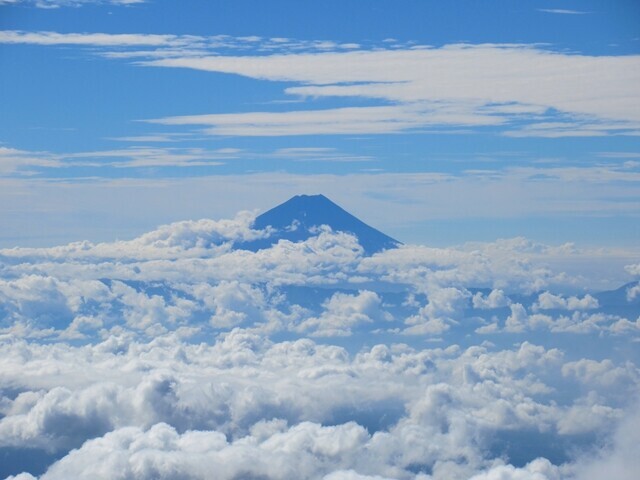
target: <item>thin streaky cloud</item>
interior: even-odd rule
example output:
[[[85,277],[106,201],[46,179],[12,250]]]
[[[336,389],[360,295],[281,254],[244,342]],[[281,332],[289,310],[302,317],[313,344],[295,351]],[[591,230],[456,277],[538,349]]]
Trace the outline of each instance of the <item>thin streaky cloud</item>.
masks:
[[[218,114],[171,117],[149,120],[149,123],[168,125],[191,125],[207,127],[202,132],[212,135],[243,136],[335,135],[397,133],[409,131],[427,126],[449,125],[488,126],[503,124],[504,120],[499,116],[478,114],[471,108],[465,108],[458,105],[414,105],[339,108],[320,110],[306,110],[279,112],[256,112],[233,114]]]
[[[572,15],[582,15],[591,13],[592,12],[581,11],[569,9],[538,9],[538,11],[542,12],[555,14]]]
[[[614,158],[625,159],[629,158],[633,159],[640,158],[640,152],[597,152],[597,156],[605,158]]]
[[[189,140],[193,138],[191,134],[172,134],[162,134],[142,135],[134,136],[112,137],[107,138],[111,140],[123,142],[144,143],[147,142],[154,143],[175,142],[179,142]]]
[[[106,49],[102,54],[112,56],[134,57],[134,65],[163,68],[181,68],[245,76],[261,81],[294,83],[283,90],[285,94],[301,99],[308,104],[323,98],[342,98],[346,102],[365,98],[393,105],[396,117],[389,109],[385,118],[379,117],[386,107],[369,107],[370,121],[363,119],[349,122],[344,114],[356,108],[342,108],[339,126],[322,118],[322,111],[288,112],[289,120],[276,113],[256,112],[249,114],[216,114],[215,121],[205,133],[212,135],[253,136],[273,136],[327,134],[377,134],[408,131],[430,126],[471,126],[502,125],[507,135],[548,137],[637,135],[640,118],[640,95],[635,85],[640,84],[639,55],[597,56],[558,52],[535,45],[507,44],[454,44],[416,49],[408,46],[397,49],[380,48],[344,50],[337,44],[273,38],[260,41],[223,36],[208,37],[141,34],[61,34],[53,32],[0,31],[0,43],[94,46]],[[156,47],[153,52],[125,50],[136,46]],[[240,56],[232,53],[238,47],[249,54]],[[513,118],[519,120],[520,127],[508,125]],[[308,50],[295,51],[293,46]],[[557,127],[549,128],[555,122]]]
[[[148,2],[148,0],[0,0],[0,5],[10,5],[23,4],[32,5],[38,8],[45,9],[54,9],[64,7],[79,7],[92,4],[105,4],[119,6],[129,6]]]
[[[296,54],[240,57],[226,56],[191,58],[170,58],[140,62],[141,65],[192,69],[240,75],[261,80],[296,82],[300,84],[285,88],[285,93],[308,99],[320,98],[369,99],[395,103],[398,110],[397,123],[384,129],[398,131],[407,129],[402,123],[410,111],[424,110],[418,118],[412,118],[409,127],[441,123],[446,125],[501,124],[512,118],[520,118],[526,125],[547,124],[561,116],[557,133],[549,133],[547,128],[521,129],[521,136],[571,136],[577,128],[570,128],[578,118],[600,124],[593,128],[580,127],[581,135],[634,134],[640,115],[640,96],[635,85],[640,84],[639,56],[591,56],[561,53],[530,47],[507,45],[452,45],[427,50],[389,50],[318,54]],[[228,125],[232,118],[220,116],[217,120]],[[279,129],[274,128],[270,134],[278,134]],[[358,132],[364,133],[363,128],[353,128]],[[611,129],[605,125],[617,122]],[[368,133],[375,133],[380,130],[372,129]],[[262,116],[256,111],[258,121]]]
[[[0,33],[0,43],[9,44],[58,45],[99,46],[105,47],[128,46],[173,46],[183,44],[187,41],[175,35],[145,34],[119,34],[97,33],[79,33],[37,32],[31,32],[12,30],[2,30]]]

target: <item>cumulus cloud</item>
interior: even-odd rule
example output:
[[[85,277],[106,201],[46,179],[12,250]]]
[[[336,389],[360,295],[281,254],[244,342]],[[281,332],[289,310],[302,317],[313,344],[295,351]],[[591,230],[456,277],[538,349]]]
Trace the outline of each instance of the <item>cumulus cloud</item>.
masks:
[[[4,343],[2,385],[12,384],[25,390],[13,399],[4,398],[0,434],[2,445],[38,447],[63,451],[82,445],[50,468],[43,478],[119,475],[130,470],[143,479],[169,473],[205,478],[206,472],[217,471],[222,479],[249,473],[287,479],[294,470],[303,478],[317,478],[325,474],[384,475],[389,478],[408,478],[417,458],[427,467],[443,472],[433,478],[468,478],[462,475],[484,465],[480,445],[473,440],[504,428],[566,429],[566,420],[578,414],[554,404],[551,389],[540,380],[563,366],[561,352],[525,344],[513,351],[491,352],[482,347],[415,350],[407,346],[376,346],[352,358],[340,347],[315,345],[311,340],[271,343],[260,335],[236,329],[211,346],[183,344],[177,337],[160,338],[146,345],[112,337],[95,346],[75,347],[60,345],[50,347],[20,342]],[[606,428],[607,408],[593,418],[603,418],[603,422],[586,424],[588,429]],[[330,428],[319,425],[355,417],[367,427],[349,421]],[[449,463],[459,466],[459,474],[452,477]],[[379,415],[395,415],[386,424]],[[619,367],[604,364],[602,373]],[[255,459],[247,473],[247,456]]]
[[[517,303],[510,306],[511,313],[507,318],[505,322],[505,330],[512,332],[520,332],[524,330],[528,319],[528,315],[526,311],[522,304]]]
[[[636,264],[625,265],[625,270],[630,274],[636,276],[640,276],[640,263]]]
[[[94,346],[42,345],[16,341],[2,342],[2,385],[18,387],[22,393],[1,399],[0,445],[70,453],[49,468],[43,478],[82,478],[92,476],[156,478],[168,474],[204,478],[213,470],[221,479],[248,475],[290,478],[293,471],[300,478],[319,478],[325,475],[356,475],[389,478],[413,478],[417,470],[437,478],[469,478],[476,469],[491,468],[493,459],[484,460],[483,440],[505,429],[546,431],[555,429],[568,436],[567,422],[578,417],[584,431],[601,431],[620,413],[605,404],[591,410],[587,424],[577,416],[588,400],[568,388],[559,395],[574,395],[577,403],[565,408],[554,402],[554,390],[543,381],[565,369],[561,352],[525,343],[513,350],[490,351],[482,347],[415,350],[405,345],[377,345],[352,357],[343,348],[316,344],[308,339],[275,343],[251,331],[234,330],[211,345],[185,343],[175,336],[163,336],[147,344],[112,336]],[[621,368],[613,364],[601,365],[602,374]]]
[[[408,318],[405,322],[409,326],[404,332],[408,334],[439,334],[449,329],[451,323],[455,323],[463,308],[466,304],[470,295],[468,291],[450,287],[445,288],[439,288],[430,290],[428,294],[428,302],[425,306],[421,308],[417,314]]]
[[[505,295],[504,291],[497,289],[493,289],[486,297],[480,292],[475,294],[472,299],[474,308],[481,309],[492,309],[504,307],[509,306],[511,302],[509,298]]]
[[[542,310],[551,310],[555,309],[570,310],[588,310],[598,308],[599,305],[597,299],[588,294],[581,298],[573,296],[568,298],[563,298],[562,296],[554,295],[548,292],[544,292],[539,295],[538,300],[533,307],[533,311]]]
[[[632,301],[636,299],[636,298],[640,296],[640,283],[637,284],[632,286],[628,288],[627,287],[626,293],[627,299],[628,301]]]
[[[517,468],[511,465],[500,465],[480,474],[472,476],[470,480],[559,480],[563,478],[561,470],[557,467],[551,464],[548,460],[541,458],[533,461],[521,468]]]
[[[355,295],[346,294],[338,292],[333,294],[323,305],[324,310],[319,317],[313,317],[303,320],[297,328],[301,331],[310,331],[313,336],[347,336],[351,334],[351,329],[362,323],[371,323],[377,320],[391,321],[393,317],[381,309],[381,298],[374,292],[364,290]]]
[[[606,447],[596,455],[582,459],[578,464],[576,478],[580,480],[594,480],[607,476],[611,476],[624,480],[632,480],[640,467],[640,454],[638,429],[640,418],[637,406],[618,426],[616,431]]]
[[[517,239],[447,248],[405,246],[366,257],[355,236],[323,227],[302,243],[283,240],[257,251],[243,250],[244,241],[269,238],[270,232],[252,229],[254,214],[244,213],[233,219],[188,221],[165,225],[131,240],[102,243],[78,242],[58,247],[0,250],[0,450],[44,459],[41,470],[13,462],[0,466],[1,475],[38,475],[42,478],[209,477],[213,471],[218,478],[283,478],[467,480],[473,478],[571,479],[582,463],[575,450],[588,448],[599,453],[598,439],[610,439],[599,458],[616,449],[616,425],[630,416],[630,399],[636,398],[640,382],[636,361],[619,352],[633,351],[640,327],[625,291],[568,293],[577,284],[553,262],[577,254],[574,246],[554,247]],[[525,452],[516,448],[520,441],[530,446]]]

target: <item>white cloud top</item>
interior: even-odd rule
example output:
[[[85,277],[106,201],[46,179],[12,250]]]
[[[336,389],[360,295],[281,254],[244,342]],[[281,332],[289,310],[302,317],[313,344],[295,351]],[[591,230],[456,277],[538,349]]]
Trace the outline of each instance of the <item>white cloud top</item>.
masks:
[[[131,240],[99,244],[83,242],[47,249],[0,250],[0,452],[27,451],[46,462],[41,478],[150,478],[167,477],[220,478],[443,479],[589,479],[604,467],[627,473],[635,461],[632,446],[636,433],[613,428],[628,421],[640,383],[640,372],[633,360],[587,358],[573,349],[597,336],[611,346],[640,339],[637,300],[622,289],[617,297],[560,293],[577,286],[568,274],[536,264],[553,260],[553,248],[517,240],[456,249],[407,246],[365,257],[355,237],[323,227],[305,243],[280,242],[256,253],[236,248],[243,240],[267,237],[271,232],[251,230],[253,215],[240,213],[234,220],[177,222]],[[576,439],[604,436],[613,440],[601,456],[587,461],[574,455]],[[534,335],[557,335],[558,348],[536,345]],[[30,466],[8,463],[2,473],[16,475]],[[514,438],[533,446],[526,455],[514,447]],[[543,446],[553,438],[553,449]]]

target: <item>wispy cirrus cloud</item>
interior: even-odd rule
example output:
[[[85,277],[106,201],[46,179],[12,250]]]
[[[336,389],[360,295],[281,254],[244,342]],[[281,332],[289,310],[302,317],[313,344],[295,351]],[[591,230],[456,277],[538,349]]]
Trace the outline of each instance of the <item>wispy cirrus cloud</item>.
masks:
[[[62,166],[59,158],[47,152],[32,152],[6,147],[0,146],[0,176],[10,174],[18,170],[27,168],[27,174],[29,168],[40,168],[44,167],[49,168]]]
[[[590,13],[591,12],[582,11],[571,9],[538,9],[538,11],[548,13],[566,15],[582,15]]]
[[[267,115],[263,112],[246,113],[242,118],[232,114],[198,118],[209,121],[216,127],[208,133],[251,135],[252,127],[255,135],[279,135],[313,133],[338,133],[323,125],[321,116],[332,117],[335,125],[343,121],[343,132],[374,133],[404,131],[437,125],[501,125],[500,132],[516,136],[597,136],[615,134],[637,134],[640,129],[640,94],[635,86],[640,80],[640,62],[637,56],[600,57],[554,52],[533,46],[511,45],[449,45],[436,48],[248,56],[177,57],[142,61],[142,65],[161,67],[186,68],[241,75],[262,80],[299,83],[285,88],[286,93],[306,98],[338,97],[345,99],[364,98],[393,103],[394,107],[363,107],[332,111],[309,111]],[[299,116],[303,123],[306,116],[316,116],[307,128],[292,119]],[[181,119],[159,119],[171,123],[194,121],[194,117],[187,116]],[[291,116],[291,129],[283,125],[283,115]],[[371,123],[351,115],[356,112]]]
[[[63,7],[79,7],[90,4],[100,4],[121,5],[126,6],[144,3],[149,0],[0,0],[0,6],[3,5],[25,4],[32,5],[38,8],[49,9],[53,9]]]
[[[48,45],[70,45],[104,47],[128,47],[133,46],[166,47],[180,45],[187,45],[187,40],[175,35],[143,34],[119,34],[97,33],[62,33],[46,31],[30,32],[11,30],[2,30],[0,34],[0,43],[9,44]]]
[[[53,169],[77,167],[90,167],[101,168],[105,167],[122,168],[189,166],[212,166],[221,165],[223,160],[237,158],[242,150],[231,148],[224,148],[213,150],[201,148],[188,148],[135,146],[130,148],[84,152],[66,153],[32,152],[0,146],[0,175],[9,176],[14,174],[27,175],[42,174],[44,169]]]
[[[72,161],[79,159],[85,159],[82,164],[90,166],[109,166],[119,168],[127,168],[173,166],[213,166],[222,165],[221,160],[236,158],[240,150],[234,149],[225,149],[209,150],[201,148],[162,148],[140,147],[131,147],[129,148],[68,154],[65,158]]]
[[[150,135],[146,136],[124,137],[114,139],[139,144],[125,148],[79,152],[56,153],[48,152],[35,152],[0,146],[0,177],[40,175],[48,178],[47,170],[78,167],[100,169],[106,168],[127,169],[153,167],[183,167],[220,166],[231,160],[246,159],[286,160],[294,162],[367,162],[374,161],[375,157],[346,153],[334,148],[324,147],[294,147],[263,151],[253,151],[230,147],[214,149],[190,147],[157,146],[153,144],[180,141],[181,137],[172,135]]]
[[[361,48],[359,44],[312,40],[303,40],[254,36],[245,36],[235,37],[223,34],[207,36],[193,35],[158,34],[89,32],[70,32],[7,30],[0,30],[0,43],[42,45],[83,45],[97,47],[110,47],[122,49],[102,50],[98,54],[108,58],[150,59],[189,56],[198,56],[235,51],[246,51],[259,52],[265,55],[286,52],[303,52],[353,51]],[[155,50],[133,49],[125,50],[130,47],[163,47]]]
[[[0,43],[15,44],[98,46],[96,54],[115,59],[128,60],[139,66],[163,68],[181,68],[244,76],[260,81],[284,83],[283,93],[300,100],[305,109],[285,112],[262,111],[160,118],[150,121],[163,124],[204,126],[208,135],[269,136],[370,133],[374,134],[434,130],[442,127],[467,128],[493,127],[496,133],[512,136],[544,137],[638,135],[640,131],[640,57],[636,55],[597,56],[555,51],[548,46],[509,44],[454,44],[434,47],[395,43],[362,45],[322,41],[301,41],[283,38],[211,36],[0,31]],[[341,99],[341,107],[323,110],[307,108],[316,101],[324,98]],[[376,103],[365,107],[352,104],[364,100]]]
[[[373,157],[364,155],[352,155],[341,152],[333,148],[321,147],[295,147],[291,148],[282,148],[277,150],[270,155],[271,157],[301,162],[365,162],[375,160]]]
[[[385,133],[400,133],[429,127],[434,128],[440,126],[490,126],[503,124],[505,120],[500,116],[482,113],[461,104],[444,104],[415,103],[393,106],[363,107],[350,107],[320,110],[305,110],[278,112],[255,112],[232,114],[214,114],[170,117],[152,120],[147,122],[165,125],[191,125],[204,127],[202,132],[211,135],[250,136],[316,135],[378,134]]]

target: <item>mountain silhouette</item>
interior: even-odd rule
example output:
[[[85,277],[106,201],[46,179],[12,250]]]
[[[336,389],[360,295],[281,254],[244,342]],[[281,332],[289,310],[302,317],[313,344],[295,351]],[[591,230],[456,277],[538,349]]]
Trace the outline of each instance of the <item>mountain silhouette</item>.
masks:
[[[267,248],[276,243],[282,238],[297,243],[317,234],[317,227],[327,225],[334,231],[340,231],[355,235],[368,256],[386,249],[398,247],[401,243],[368,225],[363,222],[340,207],[323,195],[297,195],[255,218],[253,229],[264,229],[270,226],[276,231],[268,238],[244,243],[241,248],[255,251],[260,249]]]

